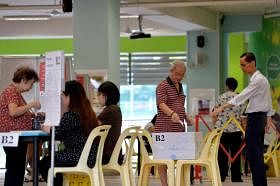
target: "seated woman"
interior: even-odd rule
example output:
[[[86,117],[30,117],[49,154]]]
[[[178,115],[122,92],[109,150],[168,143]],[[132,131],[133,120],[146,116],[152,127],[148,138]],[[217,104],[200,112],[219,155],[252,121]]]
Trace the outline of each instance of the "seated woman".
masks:
[[[103,164],[107,164],[109,162],[110,158],[121,132],[122,120],[122,114],[119,106],[117,105],[120,99],[120,93],[118,87],[113,83],[109,81],[106,81],[101,84],[98,89],[98,99],[101,106],[105,108],[103,110],[97,118],[101,125],[102,124],[110,125],[112,126],[109,132],[104,145],[103,155],[102,162]]]
[[[86,95],[85,91],[82,85],[78,81],[74,80],[66,82],[65,86],[65,90],[61,95],[62,102],[65,107],[66,111],[63,115],[60,122],[59,126],[55,128],[55,135],[56,139],[62,141],[60,142],[64,144],[65,148],[61,151],[55,153],[55,166],[60,167],[69,167],[76,166],[80,157],[81,153],[86,142],[87,138],[92,130],[99,125],[95,114]],[[47,180],[48,174],[48,170],[50,167],[50,156],[43,158],[40,162],[39,167],[39,171],[44,179]],[[91,153],[93,156],[88,161],[89,166],[95,165],[94,164],[96,153],[92,152],[98,150],[93,147]],[[58,174],[54,180],[54,186],[62,185],[62,175]],[[43,131],[50,132],[50,127],[43,125],[42,128]]]

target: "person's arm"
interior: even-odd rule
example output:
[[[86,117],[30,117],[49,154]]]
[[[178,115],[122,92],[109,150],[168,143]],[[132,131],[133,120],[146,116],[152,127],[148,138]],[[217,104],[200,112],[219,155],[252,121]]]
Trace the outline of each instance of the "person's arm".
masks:
[[[231,107],[239,105],[245,102],[246,101],[255,94],[258,90],[259,84],[260,82],[257,80],[254,81],[251,81],[247,87],[239,94],[225,104],[221,106],[214,110],[213,114],[217,116],[218,116],[219,112],[220,113],[227,108],[231,108]]]
[[[40,109],[41,107],[40,102],[36,101],[32,101],[34,102],[31,102],[23,106],[18,106],[17,104],[13,103],[9,103],[8,105],[9,115],[13,117],[21,116],[22,115],[27,112],[32,108],[36,109]]]
[[[226,95],[222,94],[218,96],[217,101],[216,101],[214,106],[212,110],[211,110],[209,114],[211,118],[213,126],[214,125],[215,125],[218,119],[218,114],[217,114],[214,112],[215,110],[216,109],[222,105],[224,104],[225,96]]]
[[[170,116],[172,121],[178,123],[180,123],[180,118],[178,114],[174,111],[169,108],[165,103],[160,103],[159,105],[159,109],[163,110],[161,111],[163,112],[168,116]]]
[[[230,108],[234,106],[234,105],[229,103],[229,102],[226,103],[223,105],[215,109],[214,107],[214,111],[212,113],[213,117],[217,117],[219,113],[223,112],[226,108]]]
[[[211,118],[213,126],[214,124],[215,126],[215,122],[216,123],[218,118],[216,114],[215,116],[214,110],[215,112],[215,106],[210,112],[210,114],[209,114]]]

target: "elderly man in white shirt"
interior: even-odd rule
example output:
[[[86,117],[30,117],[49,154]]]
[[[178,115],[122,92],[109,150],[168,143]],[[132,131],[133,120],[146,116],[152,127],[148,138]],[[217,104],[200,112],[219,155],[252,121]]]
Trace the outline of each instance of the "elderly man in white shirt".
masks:
[[[263,156],[264,136],[265,130],[265,126],[267,122],[271,122],[271,117],[274,113],[272,108],[272,104],[270,90],[270,86],[268,81],[265,76],[258,71],[256,67],[256,58],[254,54],[250,52],[246,52],[240,56],[240,66],[243,72],[250,76],[250,81],[248,86],[239,94],[225,104],[216,109],[213,114],[217,115],[225,109],[241,104],[248,100],[250,100],[246,109],[247,117],[246,140],[246,148],[247,156],[249,163],[252,175],[253,183],[254,186],[267,186],[267,183],[265,169]]]

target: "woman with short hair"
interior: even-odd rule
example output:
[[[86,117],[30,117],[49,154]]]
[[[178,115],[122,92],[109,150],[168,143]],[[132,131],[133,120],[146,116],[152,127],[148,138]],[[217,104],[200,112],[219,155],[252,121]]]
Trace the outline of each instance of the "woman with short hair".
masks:
[[[110,158],[119,137],[121,133],[122,119],[122,114],[119,106],[117,105],[120,99],[120,93],[118,88],[113,82],[107,81],[101,84],[98,88],[98,99],[101,106],[104,107],[102,112],[97,117],[100,124],[108,125],[112,126],[109,132],[104,145],[103,155],[102,162],[103,164],[107,164],[109,162]],[[121,158],[119,158],[119,161],[121,161]]]
[[[12,83],[5,88],[2,92],[0,96],[0,132],[5,132],[27,130],[32,130],[32,114],[31,109],[39,109],[42,107],[38,101],[33,101],[28,103],[23,99],[22,93],[32,90],[33,84],[39,80],[37,72],[33,69],[27,66],[22,66],[15,71],[13,76]],[[27,148],[27,143],[23,142],[21,138],[19,138],[18,145],[17,147],[5,147],[3,148],[6,154],[6,170],[5,177],[4,186],[22,186],[24,178],[25,171],[25,167]]]

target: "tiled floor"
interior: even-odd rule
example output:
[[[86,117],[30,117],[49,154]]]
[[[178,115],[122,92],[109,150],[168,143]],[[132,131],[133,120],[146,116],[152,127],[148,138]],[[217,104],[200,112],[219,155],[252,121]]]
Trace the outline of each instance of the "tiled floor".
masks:
[[[106,185],[107,186],[121,186],[120,180],[118,176],[111,176],[109,177],[105,177]],[[229,181],[224,182],[223,185],[224,186],[252,186],[251,178],[247,177],[249,178],[243,178],[244,180],[244,182],[240,183],[232,183]],[[280,178],[276,179],[277,178],[268,178],[268,186],[279,186],[280,184]],[[150,186],[159,186],[161,185],[158,179],[156,179],[153,177],[151,177],[150,182]],[[199,183],[195,183],[196,186],[211,186],[211,183],[208,181],[203,181],[203,183],[197,182]],[[26,184],[23,186],[32,186],[32,184],[30,183]],[[46,184],[41,183],[40,186],[45,186]]]
[[[231,183],[228,178],[225,183],[224,181],[223,186],[252,186],[251,178],[249,177],[243,177],[244,182],[240,183]],[[119,176],[105,176],[106,186],[121,186],[121,184]],[[268,179],[268,186],[279,186],[280,184],[280,178],[276,178],[270,177]],[[198,181],[193,185],[200,186],[211,186],[211,184],[209,181],[205,180],[203,180],[201,184],[200,181]],[[160,186],[160,184],[159,180],[153,177],[151,177],[150,182],[150,186]],[[0,179],[0,186],[2,186],[4,180],[2,176]],[[32,182],[27,182],[29,183],[25,183],[24,186],[32,186]],[[41,182],[40,185],[41,186],[46,186],[46,184]]]

